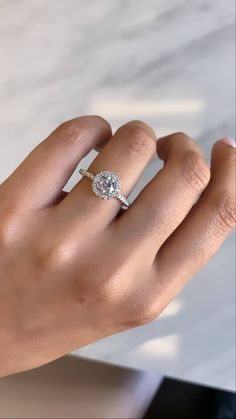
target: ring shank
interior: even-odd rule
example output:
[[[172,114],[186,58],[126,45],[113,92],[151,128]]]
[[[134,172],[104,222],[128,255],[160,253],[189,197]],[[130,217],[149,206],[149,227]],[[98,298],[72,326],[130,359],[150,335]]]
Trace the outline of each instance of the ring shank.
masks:
[[[113,196],[118,199],[122,204],[122,208],[124,209],[128,209],[129,208],[131,204],[130,203],[121,193],[118,193]]]
[[[91,180],[93,180],[95,177],[95,175],[90,172],[86,171],[88,170],[83,169],[79,169],[79,173],[83,176],[84,176],[90,179]]]

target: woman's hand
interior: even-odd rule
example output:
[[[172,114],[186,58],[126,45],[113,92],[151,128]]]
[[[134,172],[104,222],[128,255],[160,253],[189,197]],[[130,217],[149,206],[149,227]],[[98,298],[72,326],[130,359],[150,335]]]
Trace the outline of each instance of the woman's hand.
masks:
[[[224,140],[219,141],[213,146],[211,173],[198,148],[187,135],[179,133],[157,140],[151,128],[139,121],[131,122],[123,126],[112,136],[109,124],[97,116],[84,116],[62,124],[26,158],[18,168],[0,187],[0,372],[1,376],[40,366],[66,353],[103,337],[150,321],[156,317],[189,279],[209,260],[235,225],[234,148]],[[113,171],[120,177],[122,184],[121,191],[126,197],[130,193],[149,161],[156,152],[165,163],[162,169],[143,190],[127,211],[120,211],[121,203],[114,198],[108,201],[100,199],[93,193],[90,180],[83,177],[68,195],[61,191],[80,161],[91,149],[104,146],[89,168],[95,174],[103,170]]]

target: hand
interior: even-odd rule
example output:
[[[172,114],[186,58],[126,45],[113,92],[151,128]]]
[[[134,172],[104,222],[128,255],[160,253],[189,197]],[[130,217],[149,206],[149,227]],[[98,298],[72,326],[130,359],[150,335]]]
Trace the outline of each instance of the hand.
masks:
[[[0,187],[0,376],[37,367],[61,356],[68,352],[108,335],[149,322],[157,316],[190,278],[209,260],[235,225],[234,167],[235,149],[223,140],[217,142],[213,147],[211,173],[198,148],[187,135],[179,133],[157,140],[151,128],[139,121],[130,122],[117,130],[113,137],[108,123],[96,116],[85,116],[64,123],[36,148],[7,180]],[[89,171],[95,174],[103,170],[113,170],[120,178],[122,183],[121,192],[127,197],[151,158],[157,153],[165,163],[162,169],[143,190],[127,211],[120,211],[121,203],[115,198],[108,201],[100,199],[92,192],[90,179],[83,177],[68,195],[61,191],[80,161],[90,150],[102,146],[102,150],[91,164]]]

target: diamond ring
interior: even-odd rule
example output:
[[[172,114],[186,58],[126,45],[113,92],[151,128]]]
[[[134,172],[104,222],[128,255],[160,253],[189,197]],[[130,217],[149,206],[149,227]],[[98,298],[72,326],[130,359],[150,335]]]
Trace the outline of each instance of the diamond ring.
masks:
[[[109,200],[112,198],[118,199],[122,204],[122,209],[127,209],[131,205],[129,201],[120,193],[120,187],[121,183],[119,177],[115,173],[108,171],[103,171],[95,175],[88,171],[84,169],[80,169],[79,172],[82,175],[88,178],[92,181],[92,190],[99,198]]]

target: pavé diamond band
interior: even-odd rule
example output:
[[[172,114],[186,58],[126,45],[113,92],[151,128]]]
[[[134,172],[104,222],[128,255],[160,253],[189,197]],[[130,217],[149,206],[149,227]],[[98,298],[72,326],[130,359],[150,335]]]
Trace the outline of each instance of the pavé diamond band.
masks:
[[[120,180],[118,176],[114,173],[109,171],[103,171],[95,175],[88,171],[84,169],[80,169],[79,172],[82,175],[88,178],[92,181],[92,189],[99,198],[108,200],[112,198],[118,199],[122,204],[122,209],[127,209],[131,205],[129,201],[120,193]]]

